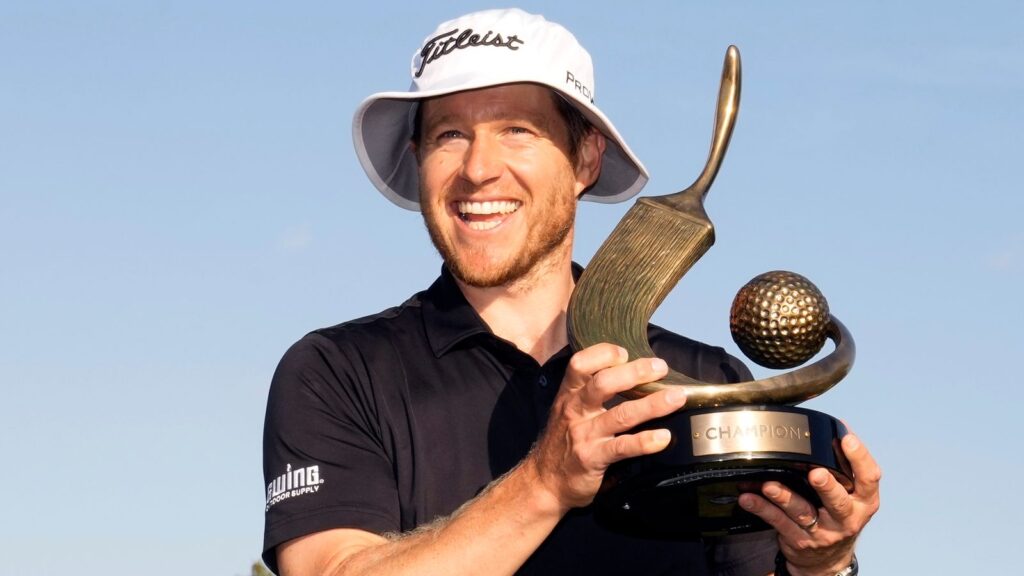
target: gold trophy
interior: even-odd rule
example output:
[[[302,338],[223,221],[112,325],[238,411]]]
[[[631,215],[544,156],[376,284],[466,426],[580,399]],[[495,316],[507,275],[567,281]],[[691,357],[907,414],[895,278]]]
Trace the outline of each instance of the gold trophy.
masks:
[[[686,407],[678,412],[645,424],[638,429],[670,428],[674,437],[661,453],[624,460],[610,467],[594,503],[597,519],[616,529],[653,537],[732,534],[767,528],[757,517],[738,507],[738,496],[770,480],[781,481],[816,504],[821,502],[806,480],[810,468],[826,467],[846,489],[852,489],[852,472],[838,444],[847,429],[830,415],[794,406],[831,388],[847,374],[855,357],[854,342],[845,327],[831,315],[824,297],[806,278],[790,272],[771,272],[757,277],[740,290],[732,306],[730,322],[734,340],[749,358],[770,368],[793,368],[814,357],[829,338],[836,349],[816,362],[770,378],[730,384],[705,383],[671,370],[663,380],[636,387],[623,395],[635,399],[668,387],[682,387],[687,395]],[[671,289],[714,242],[714,231],[702,203],[718,171],[734,126],[740,98],[740,61],[737,47],[729,46],[724,63],[711,148],[705,168],[691,187],[671,195],[639,198],[592,259],[577,284],[569,308],[569,338],[576,350],[601,342],[613,342],[628,350],[630,359],[654,356],[647,338],[649,319]]]

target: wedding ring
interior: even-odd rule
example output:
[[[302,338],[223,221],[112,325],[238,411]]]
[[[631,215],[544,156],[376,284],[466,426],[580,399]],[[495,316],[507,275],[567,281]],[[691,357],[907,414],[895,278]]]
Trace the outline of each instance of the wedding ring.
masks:
[[[816,514],[809,524],[800,527],[807,532],[812,532],[816,527],[819,521],[819,516]]]

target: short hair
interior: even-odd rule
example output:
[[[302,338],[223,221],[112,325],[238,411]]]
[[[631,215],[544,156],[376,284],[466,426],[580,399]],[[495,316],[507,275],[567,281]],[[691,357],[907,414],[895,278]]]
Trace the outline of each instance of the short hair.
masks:
[[[570,150],[569,149],[570,160],[576,161],[580,146],[582,145],[584,139],[591,131],[595,129],[593,125],[583,114],[579,109],[574,106],[566,99],[560,95],[552,91],[552,95],[557,109],[566,124],[568,131]]]

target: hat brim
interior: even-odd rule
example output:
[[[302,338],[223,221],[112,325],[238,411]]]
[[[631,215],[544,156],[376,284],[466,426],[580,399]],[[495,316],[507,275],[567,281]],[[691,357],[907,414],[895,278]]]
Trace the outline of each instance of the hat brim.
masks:
[[[416,107],[421,100],[454,93],[506,84],[482,79],[474,83],[461,83],[457,90],[445,89],[411,92],[383,92],[375,94],[363,101],[354,114],[353,123],[353,139],[358,159],[371,181],[387,198],[400,207],[415,211],[420,211],[418,166],[410,144]],[[615,203],[624,201],[636,195],[650,179],[646,169],[629,148],[610,120],[594,105],[549,84],[532,82],[550,88],[581,112],[607,138],[601,173],[595,184],[585,192],[582,199],[602,203]]]

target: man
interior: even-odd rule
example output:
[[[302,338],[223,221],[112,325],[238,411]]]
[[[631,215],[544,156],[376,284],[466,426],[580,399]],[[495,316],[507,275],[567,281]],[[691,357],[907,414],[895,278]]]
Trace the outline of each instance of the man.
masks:
[[[264,559],[284,575],[357,574],[770,574],[854,574],[853,541],[878,507],[878,467],[852,434],[842,444],[858,478],[855,493],[849,494],[823,469],[809,476],[825,505],[818,510],[783,486],[768,482],[760,495],[744,494],[741,505],[765,520],[776,531],[718,540],[647,540],[621,535],[595,523],[588,508],[610,463],[664,449],[671,436],[665,429],[629,434],[636,425],[682,408],[686,397],[674,390],[616,403],[618,393],[665,376],[668,364],[708,382],[749,379],[746,368],[722,351],[652,327],[650,343],[660,358],[629,361],[621,347],[603,343],[572,354],[567,343],[565,313],[578,271],[571,260],[576,200],[620,201],[635,195],[647,180],[646,171],[593,101],[594,85],[590,56],[564,28],[518,10],[493,10],[443,23],[414,54],[412,91],[373,95],[356,112],[353,131],[358,155],[373,183],[397,205],[420,211],[445,264],[440,279],[396,309],[308,334],[288,351],[275,374],[268,403],[264,470],[268,487]]]

